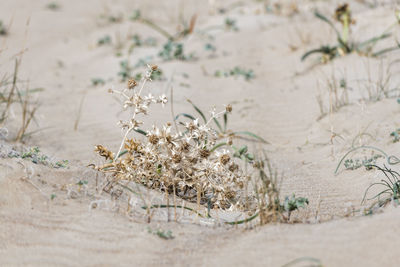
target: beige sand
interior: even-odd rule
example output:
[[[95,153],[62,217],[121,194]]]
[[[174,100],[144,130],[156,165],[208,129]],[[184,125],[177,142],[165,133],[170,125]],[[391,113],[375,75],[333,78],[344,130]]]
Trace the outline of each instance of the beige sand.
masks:
[[[366,188],[380,177],[378,172],[361,169],[333,174],[339,159],[351,146],[354,137],[364,130],[374,138],[355,139],[357,143],[379,146],[389,154],[395,154],[400,143],[392,143],[388,133],[400,126],[397,117],[400,113],[395,98],[373,102],[360,100],[368,95],[364,86],[366,79],[378,80],[381,63],[385,68],[399,56],[397,51],[382,59],[370,59],[356,55],[350,55],[325,65],[312,66],[314,58],[301,63],[300,58],[304,52],[321,44],[335,41],[333,31],[312,16],[312,10],[317,6],[323,13],[331,13],[338,1],[298,1],[299,14],[290,17],[290,1],[284,1],[282,14],[264,14],[262,4],[248,0],[222,15],[215,11],[220,7],[235,6],[235,1],[201,1],[197,0],[141,1],[114,0],[106,1],[57,1],[62,8],[54,12],[45,7],[50,1],[2,0],[0,4],[0,19],[11,24],[8,37],[0,37],[0,74],[12,70],[14,55],[25,48],[20,76],[29,79],[30,88],[43,87],[44,91],[39,94],[41,106],[33,129],[44,129],[27,140],[27,145],[38,146],[48,155],[70,161],[70,168],[57,170],[18,159],[0,159],[0,266],[157,266],[161,265],[208,266],[280,266],[299,257],[316,257],[326,266],[398,266],[396,238],[399,234],[400,210],[389,207],[382,213],[368,217],[360,216],[343,218],[352,209],[358,209]],[[116,149],[122,133],[114,124],[120,117],[118,104],[107,92],[107,88],[124,86],[118,81],[119,62],[127,56],[117,57],[112,46],[97,47],[97,40],[107,34],[124,38],[129,33],[153,36],[162,44],[166,39],[144,25],[128,21],[131,11],[137,8],[170,31],[175,32],[180,12],[187,18],[198,13],[197,30],[223,24],[226,17],[236,18],[240,31],[214,31],[217,58],[210,58],[203,47],[206,42],[198,33],[185,40],[186,50],[196,52],[200,60],[193,62],[172,61],[158,64],[168,77],[173,77],[175,112],[187,112],[190,108],[185,99],[195,100],[204,110],[215,104],[234,103],[234,113],[231,123],[232,129],[248,129],[264,137],[270,142],[265,148],[277,168],[283,172],[282,195],[295,194],[310,199],[310,206],[298,216],[308,223],[288,225],[270,225],[251,229],[211,226],[194,219],[179,223],[168,223],[162,215],[148,226],[141,217],[124,216],[125,204],[108,203],[101,208],[90,210],[91,197],[81,192],[72,196],[65,187],[85,178],[93,186],[96,176],[84,166],[90,163],[100,163],[93,151],[94,144],[103,144]],[[354,38],[365,39],[381,32],[395,21],[392,2],[372,9],[360,1],[350,1],[357,21]],[[333,72],[338,80],[345,76],[352,89],[350,93],[351,104],[319,120],[320,113],[316,97],[320,91],[327,100],[326,80]],[[213,73],[236,65],[255,70],[256,78],[249,82],[239,79],[214,77]],[[175,239],[164,240],[148,233],[148,227],[172,230]],[[123,14],[122,23],[109,23],[99,18],[101,14]],[[154,112],[150,121],[172,119],[168,108]],[[157,50],[139,48],[130,56],[131,63]],[[392,63],[390,87],[398,86],[398,64]],[[166,92],[165,83],[155,82],[150,86],[155,93]],[[90,80],[96,77],[105,78],[106,85],[93,87]],[[83,105],[77,130],[74,129],[82,99]],[[382,46],[395,44],[394,39],[387,39]],[[50,194],[56,194],[56,199],[50,200]],[[183,78],[181,73],[187,73],[190,78]],[[332,139],[332,131],[340,136]],[[10,129],[17,125],[17,116]],[[111,198],[103,193],[102,199]]]

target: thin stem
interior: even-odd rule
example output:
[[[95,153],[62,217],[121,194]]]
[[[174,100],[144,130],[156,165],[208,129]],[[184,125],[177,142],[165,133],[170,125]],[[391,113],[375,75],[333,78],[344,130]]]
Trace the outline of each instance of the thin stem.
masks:
[[[134,129],[134,126],[130,126],[132,127],[129,127],[124,136],[122,140],[117,154],[116,155],[115,159],[114,157],[114,162],[116,161],[119,156],[124,145],[127,137],[130,132]],[[147,81],[150,80],[150,77],[153,71],[150,67],[148,75],[145,76],[140,89],[138,93],[139,97]],[[131,121],[135,119],[137,113],[138,112],[134,111]],[[135,104],[135,109],[136,111],[137,105],[137,104]],[[125,96],[129,99],[124,93],[123,95]]]

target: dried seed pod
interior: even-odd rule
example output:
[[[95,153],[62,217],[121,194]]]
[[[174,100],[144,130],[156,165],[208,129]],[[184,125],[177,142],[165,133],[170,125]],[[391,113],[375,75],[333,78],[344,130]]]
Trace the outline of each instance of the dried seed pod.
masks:
[[[228,170],[229,168],[229,171],[234,172],[238,170],[239,168],[239,166],[237,164],[233,163],[229,166]]]
[[[137,86],[137,82],[133,79],[129,79],[127,84],[129,89],[132,89]]]
[[[194,157],[188,157],[188,161],[193,164],[196,164],[198,162],[198,158]]]
[[[150,135],[149,138],[149,142],[154,145],[156,145],[159,141],[159,137],[155,135]]]
[[[233,143],[233,139],[232,136],[229,136],[227,143],[230,147]]]
[[[141,148],[140,144],[139,142],[135,142],[135,140],[133,139],[127,139],[124,147],[130,152],[138,152]]]
[[[179,150],[183,152],[189,152],[190,146],[190,144],[189,143],[184,141],[184,142],[181,143],[179,147]]]
[[[211,152],[209,150],[205,149],[200,149],[199,151],[200,157],[204,158],[208,158],[210,156]]]
[[[232,105],[230,104],[228,104],[225,109],[226,109],[227,114],[228,113],[231,113],[232,111]]]
[[[180,154],[174,154],[172,157],[172,159],[174,163],[178,163],[181,162],[182,158]]]
[[[100,156],[104,157],[107,160],[114,160],[114,156],[112,152],[105,148],[104,146],[100,145],[96,145],[95,148],[95,152],[98,152]]]
[[[220,156],[219,161],[224,165],[226,165],[230,160],[230,156],[227,154],[223,154],[225,155]]]
[[[347,3],[339,6],[338,6],[336,10],[335,11],[334,17],[335,19],[343,24],[347,19],[350,24],[352,22],[351,13],[350,9],[348,4]]]

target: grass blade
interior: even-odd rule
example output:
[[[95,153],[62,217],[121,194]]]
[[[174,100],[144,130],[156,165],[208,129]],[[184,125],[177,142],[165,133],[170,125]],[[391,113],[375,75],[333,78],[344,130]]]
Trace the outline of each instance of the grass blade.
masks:
[[[309,56],[316,53],[320,53],[328,55],[332,54],[337,48],[336,46],[334,47],[327,46],[323,46],[317,49],[314,49],[307,52],[301,57],[301,61],[303,61]]]
[[[116,158],[117,159],[127,153],[128,153],[128,150],[124,150],[120,152]],[[111,160],[110,162],[112,162]]]
[[[214,123],[216,124],[219,129],[221,133],[224,133],[224,131],[218,120],[215,118],[213,118]]]
[[[358,45],[358,48],[361,48],[367,45],[372,43],[372,45],[373,45],[380,40],[390,37],[392,35],[389,33],[385,33],[380,36],[374,37],[367,40],[363,42]]]
[[[386,185],[382,183],[374,183],[369,186],[368,187],[365,191],[364,196],[361,202],[361,204],[363,204],[366,198],[366,196],[370,188],[376,185],[380,185],[378,184],[382,185]]]
[[[176,116],[174,119],[175,121],[180,117],[182,116],[188,118],[192,120],[195,120],[195,117],[189,114],[185,113],[181,113],[177,115]]]
[[[247,218],[242,220],[229,222],[225,222],[225,224],[234,225],[242,224],[247,222],[251,221],[257,217],[258,217],[259,213],[260,212],[256,212],[255,214],[250,217]]]
[[[134,129],[135,132],[136,130],[136,132],[141,134],[145,136],[147,136],[147,134],[144,130],[138,129]]]
[[[270,143],[261,137],[251,132],[247,131],[241,131],[239,132],[235,132],[232,134],[237,135],[246,135],[251,137],[257,140],[258,141],[268,144]]]
[[[372,54],[373,57],[377,57],[386,53],[396,50],[400,48],[400,44],[397,45],[399,46],[389,48],[383,49],[377,52]]]
[[[191,105],[192,103],[193,108],[198,112],[206,124],[207,122],[207,120],[205,116],[201,110],[190,100],[189,99],[187,100]]]
[[[134,194],[140,196],[140,194],[129,187],[125,185],[124,185],[121,183],[117,183],[118,185]]]
[[[217,149],[226,145],[229,145],[225,142],[221,143],[220,143],[214,146],[210,151],[211,152],[215,151]]]
[[[228,112],[224,113],[224,133],[225,133],[227,129],[228,117],[227,113]]]
[[[179,205],[167,205],[161,204],[163,205],[151,205],[150,207],[146,206],[143,206],[140,208],[145,209],[151,208],[149,209],[158,208],[180,208],[188,210],[193,212],[199,216],[203,218],[204,218],[204,216],[195,210],[191,208]]]
[[[317,11],[315,11],[314,15],[321,20],[325,22],[333,28],[338,37],[338,39],[341,39],[340,34],[339,32],[331,21],[326,17]]]
[[[324,53],[322,48],[318,48],[320,49],[314,49],[307,52],[301,57],[301,61],[303,61],[309,56],[316,53]]]

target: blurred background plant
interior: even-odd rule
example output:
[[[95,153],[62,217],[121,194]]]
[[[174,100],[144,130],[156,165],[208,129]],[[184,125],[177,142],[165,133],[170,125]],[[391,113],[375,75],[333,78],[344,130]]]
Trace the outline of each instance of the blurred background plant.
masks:
[[[399,13],[397,10],[395,14],[396,22],[390,26],[381,34],[373,37],[365,41],[359,42],[355,42],[351,40],[351,25],[355,24],[355,20],[353,19],[349,4],[346,3],[337,7],[334,13],[334,18],[336,22],[339,22],[342,26],[341,32],[336,28],[335,23],[322,14],[317,11],[315,13],[315,17],[328,24],[336,33],[338,44],[333,46],[329,45],[324,45],[319,48],[308,51],[302,56],[301,60],[304,60],[312,54],[321,54],[320,60],[324,63],[344,55],[354,52],[356,52],[361,55],[372,57],[376,57],[395,50],[399,49],[400,45],[398,43],[397,46],[385,48],[375,52],[373,50],[377,43],[382,40],[391,37],[390,31],[399,24],[400,20]]]
[[[18,77],[18,73],[21,62],[21,58],[15,59],[14,69],[12,75],[4,75],[0,82],[0,127],[5,128],[8,122],[13,122],[13,126],[15,127],[15,119],[11,120],[11,118],[15,114],[20,115],[20,126],[17,126],[16,134],[12,138],[16,141],[21,141],[26,137],[32,134],[34,132],[27,132],[28,129],[35,117],[36,112],[39,106],[38,102],[32,100],[32,94],[43,90],[43,88],[28,89],[28,83],[22,82]],[[19,111],[14,113],[14,109],[19,106]],[[26,87],[22,90],[21,86]]]

